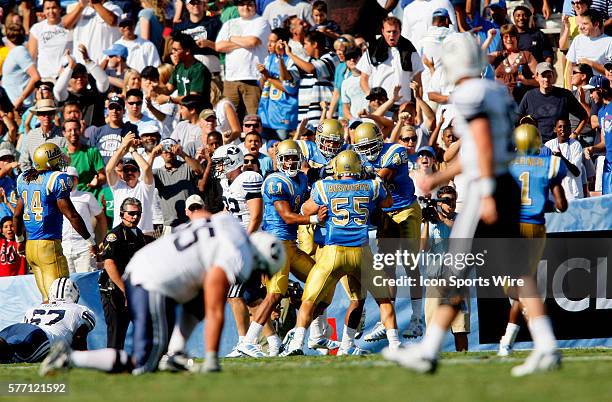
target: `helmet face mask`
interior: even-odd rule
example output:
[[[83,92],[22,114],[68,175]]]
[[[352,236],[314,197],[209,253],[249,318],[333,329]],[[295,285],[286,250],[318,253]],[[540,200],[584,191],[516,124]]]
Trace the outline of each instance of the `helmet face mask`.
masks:
[[[276,159],[278,172],[279,171],[290,177],[296,177],[300,170],[302,163],[302,154],[300,149],[296,142],[292,140],[285,140],[278,145]]]
[[[224,145],[215,150],[212,157],[212,165],[214,177],[219,179],[224,178],[231,172],[242,167],[244,163],[244,157],[239,148],[233,145]]]
[[[378,157],[383,147],[384,141],[379,128],[374,123],[366,122],[359,125],[356,129],[354,133],[355,150],[361,157],[366,159],[371,162],[375,161]]]
[[[355,149],[357,153],[361,156],[365,157],[368,161],[372,162],[376,160],[382,149],[382,141],[376,140],[370,140],[366,141],[362,141],[360,144],[355,144]]]
[[[336,119],[326,119],[317,127],[315,140],[317,146],[323,155],[327,158],[332,158],[337,155],[341,148],[343,143],[343,129],[341,124]]]

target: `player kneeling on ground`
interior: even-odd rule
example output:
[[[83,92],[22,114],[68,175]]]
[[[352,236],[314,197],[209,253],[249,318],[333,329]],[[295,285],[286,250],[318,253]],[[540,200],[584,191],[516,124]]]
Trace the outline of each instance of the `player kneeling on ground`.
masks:
[[[124,350],[104,349],[86,352],[71,351],[66,343],[56,343],[40,368],[41,376],[61,368],[75,367],[96,369],[109,372],[121,372],[130,371],[136,375],[157,370],[159,362],[171,342],[173,351],[183,347],[195,325],[184,328],[182,318],[170,341],[169,336],[175,320],[175,308],[178,303],[184,308],[181,317],[186,315],[203,319],[203,306],[206,318],[205,335],[206,359],[201,371],[220,371],[217,353],[224,321],[224,311],[227,292],[231,284],[247,281],[252,274],[259,275],[263,273],[273,275],[285,264],[286,256],[283,245],[274,236],[260,232],[251,235],[250,240],[236,218],[227,213],[212,215],[201,204],[201,209],[190,208],[190,222],[175,232],[159,239],[138,251],[128,265],[124,277],[128,302],[134,326],[133,339],[133,354],[130,358]],[[173,269],[168,269],[167,261],[173,261]]]
[[[0,363],[33,363],[42,361],[49,351],[50,343],[60,341],[70,345],[75,349],[84,351],[87,347],[87,335],[95,327],[95,320],[93,312],[86,307],[76,304],[79,299],[79,291],[76,285],[68,278],[58,278],[51,285],[49,292],[49,302],[36,306],[26,312],[23,323],[12,324],[0,331]]]

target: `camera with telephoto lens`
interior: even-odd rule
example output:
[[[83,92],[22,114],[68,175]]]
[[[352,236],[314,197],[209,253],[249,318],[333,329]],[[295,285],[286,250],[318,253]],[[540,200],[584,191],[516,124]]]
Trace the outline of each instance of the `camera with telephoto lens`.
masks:
[[[438,199],[434,198],[430,198],[419,196],[418,201],[421,207],[422,211],[422,217],[423,221],[432,222],[437,222],[440,220],[439,218],[437,206],[440,203],[450,204],[449,200],[444,198],[440,198]]]

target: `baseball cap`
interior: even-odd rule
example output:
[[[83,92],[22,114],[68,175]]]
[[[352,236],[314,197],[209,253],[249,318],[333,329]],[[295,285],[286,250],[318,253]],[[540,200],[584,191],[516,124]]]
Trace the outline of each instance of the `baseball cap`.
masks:
[[[12,150],[4,148],[2,149],[0,149],[0,158],[2,158],[6,156],[10,156],[15,157],[15,153]]]
[[[113,44],[110,48],[103,51],[103,55],[104,54],[110,57],[117,56],[127,60],[128,54],[128,49],[124,45],[118,44]]]
[[[114,95],[109,98],[109,106],[113,104],[115,104],[121,106],[122,108],[125,107],[125,101],[121,97],[117,95]]]
[[[433,156],[435,156],[435,152],[433,148],[430,146],[422,146],[418,149],[417,154],[417,155],[422,154],[420,153],[427,152],[429,153]]]
[[[385,89],[381,87],[373,87],[375,88],[371,88],[370,92],[366,97],[365,99],[368,100],[378,99],[383,97],[385,98],[389,98]]]
[[[67,166],[69,167],[66,167],[65,173],[70,176],[77,177],[78,177],[78,172],[76,168],[72,166]]]
[[[118,26],[121,27],[132,25],[135,25],[135,20],[130,17],[123,17],[119,22]]]
[[[251,114],[250,115],[246,115],[243,120],[243,124],[250,123],[256,123],[260,124],[261,122],[259,115]]]
[[[603,89],[610,90],[610,81],[605,77],[601,75],[598,75],[594,76],[590,79],[588,84],[583,86],[582,88],[585,89]]]
[[[122,160],[123,168],[124,168],[127,166],[133,166],[140,170],[140,168],[137,163],[133,158],[127,158]]]
[[[438,8],[432,12],[432,18],[435,17],[441,17],[450,18],[450,16],[448,10],[444,8]]]
[[[489,6],[490,8],[495,7],[502,9],[507,9],[506,1],[504,0],[492,0],[489,4]]]
[[[83,75],[87,76],[88,74],[86,67],[82,64],[81,63],[77,63],[74,68],[71,77],[73,78],[79,76],[83,76]]]
[[[546,62],[540,62],[542,63],[538,63],[536,69],[536,74],[540,75],[547,71],[550,71],[555,72],[555,71],[551,64]]]
[[[192,206],[197,205],[204,206],[204,202],[200,196],[196,194],[192,194],[186,199],[185,204],[185,208],[188,209]]]
[[[216,114],[214,110],[210,109],[205,109],[201,111],[199,115],[199,118],[205,120],[212,116],[216,118]]]
[[[139,128],[139,132],[140,136],[142,136],[148,134],[156,134],[159,136],[161,136],[159,128],[157,125],[149,123],[145,123],[147,124],[142,124]]]
[[[54,86],[53,82],[47,81],[38,80],[35,84],[35,88],[38,89],[41,87],[45,86],[52,90]]]

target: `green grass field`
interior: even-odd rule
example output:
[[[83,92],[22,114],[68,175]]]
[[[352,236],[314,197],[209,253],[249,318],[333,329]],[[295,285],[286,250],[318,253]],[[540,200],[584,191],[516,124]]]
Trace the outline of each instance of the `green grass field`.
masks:
[[[445,354],[435,375],[417,375],[385,361],[378,355],[363,357],[300,357],[272,359],[227,359],[222,362],[223,372],[218,374],[158,373],[135,377],[125,374],[113,375],[83,370],[74,370],[51,377],[42,378],[37,375],[38,365],[7,365],[0,367],[0,383],[12,382],[25,383],[42,382],[67,382],[69,394],[63,397],[40,396],[19,398],[19,400],[124,401],[172,401],[176,400],[264,402],[323,401],[371,401],[376,402],[402,400],[417,401],[494,401],[499,402],[524,401],[612,401],[612,349],[584,349],[580,350],[565,350],[562,370],[518,379],[509,376],[510,369],[526,356],[526,352],[520,352],[507,359],[500,359],[489,353]]]

